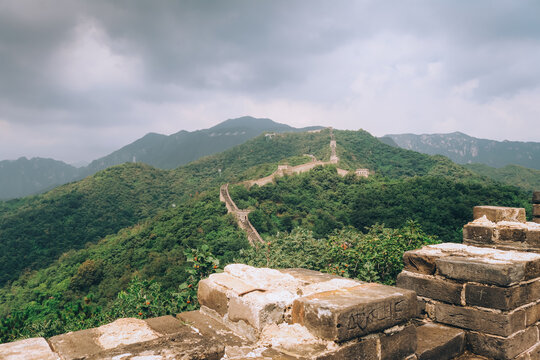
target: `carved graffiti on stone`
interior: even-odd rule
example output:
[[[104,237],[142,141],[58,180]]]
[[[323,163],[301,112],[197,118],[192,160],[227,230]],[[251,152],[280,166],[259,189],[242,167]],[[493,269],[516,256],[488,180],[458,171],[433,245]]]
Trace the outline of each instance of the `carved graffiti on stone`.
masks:
[[[374,306],[367,307],[362,311],[351,313],[347,320],[347,329],[352,330],[359,329],[363,331],[371,324],[375,322],[380,322],[397,317],[401,317],[401,314],[404,310],[404,300],[400,300],[396,302],[385,302],[372,305]]]

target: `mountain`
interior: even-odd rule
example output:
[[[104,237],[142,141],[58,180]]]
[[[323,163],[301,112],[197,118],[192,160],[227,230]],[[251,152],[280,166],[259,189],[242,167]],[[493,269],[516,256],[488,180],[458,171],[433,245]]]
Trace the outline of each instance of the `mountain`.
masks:
[[[339,164],[316,168],[308,173],[280,178],[275,184],[247,189],[234,183],[270,175],[282,163],[296,164],[311,161],[307,153],[327,162],[330,157],[330,129],[317,132],[287,133],[270,136],[261,135],[218,154],[207,156],[173,170],[161,170],[146,165],[129,163],[108,168],[80,181],[61,186],[45,194],[0,203],[0,236],[2,240],[0,277],[4,282],[0,292],[0,342],[23,336],[48,336],[95,325],[110,319],[101,317],[116,309],[117,301],[127,298],[131,316],[147,312],[160,298],[185,308],[193,299],[180,296],[192,281],[193,269],[214,257],[224,265],[242,257],[249,243],[219,199],[219,185],[231,182],[231,194],[240,208],[251,208],[250,219],[270,245],[282,233],[311,232],[317,239],[305,244],[324,243],[334,247],[327,253],[341,255],[343,240],[327,241],[338,231],[350,229],[356,239],[362,237],[367,227],[379,229],[384,234],[391,234],[379,224],[400,228],[413,218],[412,229],[423,228],[445,240],[459,240],[459,229],[472,217],[472,206],[482,203],[506,206],[525,206],[530,211],[530,193],[486,179],[442,156],[433,156],[386,145],[365,131],[333,131],[340,160]],[[336,167],[349,170],[365,167],[373,171],[368,179],[338,175]],[[393,235],[387,239],[394,271],[399,270],[402,254],[392,244]],[[359,264],[368,275],[380,267],[378,263]],[[287,257],[297,257],[298,248],[290,248]],[[266,246],[260,254],[268,258],[272,256]]]
[[[127,162],[142,162],[161,169],[172,169],[211,154],[215,154],[242,143],[265,132],[300,132],[322,128],[317,126],[302,128],[296,128],[267,119],[260,119],[247,116],[239,118],[227,120],[211,128],[189,132],[183,130],[169,136],[155,133],[150,133],[137,140],[106,156],[93,161],[87,166],[76,168],[60,161],[49,159],[34,158],[30,160],[23,158],[13,161],[0,161],[0,200],[7,200],[39,193],[51,189],[56,186],[84,178],[109,167]]]
[[[0,200],[21,197],[37,193],[71,181],[78,176],[79,170],[75,167],[57,160],[42,158],[35,158],[29,159],[22,157],[16,160],[6,160],[0,161]]]
[[[465,167],[470,170],[476,173],[490,178],[497,181],[511,185],[517,186],[528,191],[534,191],[540,189],[540,170],[527,168],[517,165],[510,165],[500,168],[491,167],[484,164],[466,164]]]
[[[477,163],[485,164],[497,168],[512,164],[520,165],[526,167],[540,170],[540,142],[499,141],[475,138],[459,132],[445,134],[424,134],[420,135],[410,134],[403,134],[385,135],[384,138],[389,138],[402,148],[416,151],[432,155],[438,154],[443,155],[460,164]]]
[[[255,137],[264,132],[301,132],[321,128],[319,127],[295,128],[288,125],[277,123],[269,119],[259,119],[247,116],[239,118],[227,120],[211,128],[189,132],[184,130],[168,136],[154,133],[149,133],[142,138],[104,157],[91,162],[85,170],[89,174],[108,167],[126,162],[142,162],[161,169],[172,169],[211,154],[218,153]]]

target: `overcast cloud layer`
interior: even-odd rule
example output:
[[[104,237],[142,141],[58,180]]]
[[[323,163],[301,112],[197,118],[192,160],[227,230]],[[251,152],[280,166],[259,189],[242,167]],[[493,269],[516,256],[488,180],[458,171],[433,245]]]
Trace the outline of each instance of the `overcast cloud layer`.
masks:
[[[425,133],[462,131],[476,137],[540,142],[540,1],[296,1],[266,0],[223,1],[31,0],[0,0],[0,160],[39,156],[74,162],[100,157],[150,132],[169,133],[210,127],[224,120],[245,115],[268,118],[295,126],[326,125],[344,129],[365,129],[378,136],[388,133]]]

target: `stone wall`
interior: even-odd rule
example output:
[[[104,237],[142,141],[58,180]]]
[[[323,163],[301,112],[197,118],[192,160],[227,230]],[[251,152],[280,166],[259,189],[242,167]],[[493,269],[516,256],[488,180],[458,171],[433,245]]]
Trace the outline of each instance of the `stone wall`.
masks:
[[[535,252],[540,252],[540,224],[532,222],[526,222],[525,209],[521,208],[512,208],[488,206],[476,206],[473,210],[473,214],[474,220],[463,227],[463,243],[469,245],[502,249],[530,251]]]
[[[473,211],[475,220],[464,227],[464,244],[443,244],[427,246],[404,254],[404,269],[397,279],[397,286],[415,291],[418,295],[420,317],[424,322],[439,323],[466,330],[467,347],[476,354],[499,360],[527,360],[540,359],[540,253],[519,251],[525,249],[540,250],[539,243],[540,226],[534,223],[525,223],[525,209],[484,206],[477,206]]]
[[[540,224],[540,191],[535,191],[533,194],[533,222]]]

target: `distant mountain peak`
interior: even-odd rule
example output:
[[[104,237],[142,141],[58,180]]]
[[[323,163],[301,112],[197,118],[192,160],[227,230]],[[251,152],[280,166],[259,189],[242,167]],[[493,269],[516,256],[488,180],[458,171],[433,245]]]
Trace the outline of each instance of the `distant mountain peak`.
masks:
[[[400,147],[432,155],[438,154],[446,156],[459,164],[480,163],[499,168],[510,164],[514,164],[535,169],[540,169],[540,142],[498,141],[473,137],[461,132],[457,131],[456,132],[445,134],[424,134],[420,135],[410,134],[399,134],[385,135],[385,137],[390,138]]]

